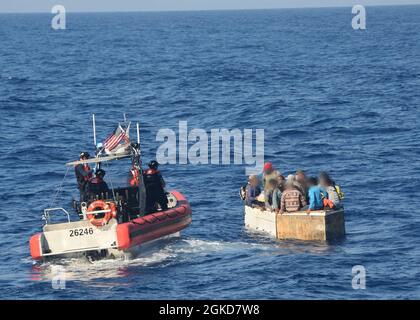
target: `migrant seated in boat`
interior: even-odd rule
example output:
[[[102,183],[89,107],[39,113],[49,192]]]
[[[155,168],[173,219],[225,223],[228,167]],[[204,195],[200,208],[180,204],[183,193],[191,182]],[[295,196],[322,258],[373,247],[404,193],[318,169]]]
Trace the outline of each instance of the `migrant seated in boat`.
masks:
[[[324,209],[324,203],[323,199],[325,198],[328,199],[328,194],[327,192],[322,186],[318,185],[318,181],[316,177],[312,177],[310,178],[309,179],[309,191],[308,189],[309,204],[308,211],[313,210],[320,210]]]
[[[260,182],[257,176],[255,175],[250,175],[246,186],[245,195],[245,203],[246,205],[251,207],[255,205],[259,206],[263,204],[264,203],[258,200],[258,195],[259,197],[261,193]]]
[[[295,188],[294,181],[289,176],[285,184],[285,190],[282,194],[281,199],[281,204],[279,213],[282,214],[286,212],[294,212],[302,210],[302,208],[306,206],[306,200],[303,194],[299,190]]]
[[[278,184],[279,184],[277,179],[272,179],[268,181],[268,186],[265,192],[265,208],[269,210],[278,212],[280,211],[281,201],[282,192],[281,191]]]
[[[325,189],[328,194],[328,199],[331,201],[335,208],[341,208],[342,206],[342,200],[344,196],[340,189],[341,188],[337,185],[335,183],[326,172],[321,172],[319,176],[319,184]]]
[[[268,182],[273,179],[275,179],[277,180],[280,175],[279,171],[275,169],[271,162],[268,162],[264,164],[263,171],[262,182],[264,190],[264,191],[267,190],[268,186]]]
[[[303,170],[297,170],[295,175],[294,178],[294,184],[297,189],[302,193],[308,203],[308,188],[309,190],[308,182],[308,178]]]
[[[297,170],[295,175],[289,174],[286,179],[278,172],[270,162],[266,162],[263,168],[263,184],[264,190],[261,191],[259,178],[255,175],[249,176],[248,183],[240,188],[240,195],[246,206],[255,207],[259,207],[263,210],[275,211],[281,214],[288,212],[307,211],[308,215],[313,210],[321,210],[338,209],[343,207],[342,200],[344,199],[344,195],[340,188],[329,176],[326,172],[321,172],[319,176],[319,182],[317,177],[307,177],[303,170]]]

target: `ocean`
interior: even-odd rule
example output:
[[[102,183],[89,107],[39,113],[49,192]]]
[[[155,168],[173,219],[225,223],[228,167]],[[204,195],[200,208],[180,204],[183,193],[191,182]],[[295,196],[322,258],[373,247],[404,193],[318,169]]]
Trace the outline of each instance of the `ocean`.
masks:
[[[52,30],[51,25],[52,14],[0,14],[0,232],[0,299],[378,299],[420,299],[419,201],[420,177],[419,163],[420,45],[420,6],[367,7],[367,30],[353,30],[351,8],[288,9],[270,10],[126,13],[67,13],[67,30]],[[88,261],[70,259],[34,265],[29,253],[28,238],[42,228],[41,211],[52,204],[52,199],[66,172],[65,162],[76,159],[82,150],[92,151],[91,113],[96,113],[99,139],[104,139],[124,115],[140,123],[144,163],[154,158],[161,143],[155,140],[158,130],[165,128],[177,130],[179,121],[188,121],[189,128],[214,129],[265,129],[265,159],[286,175],[302,168],[311,176],[327,170],[345,192],[346,238],[334,243],[310,243],[298,241],[278,241],[244,230],[243,205],[237,192],[246,179],[245,165],[212,164],[190,165],[176,164],[162,165],[161,169],[169,189],[180,190],[189,200],[193,210],[193,222],[180,236],[146,255],[131,259]],[[71,170],[55,203],[68,208],[77,191]],[[352,289],[352,267],[362,265],[366,271],[366,289]],[[55,288],[52,283],[57,265],[65,269],[65,289]],[[118,173],[106,177],[118,181]]]

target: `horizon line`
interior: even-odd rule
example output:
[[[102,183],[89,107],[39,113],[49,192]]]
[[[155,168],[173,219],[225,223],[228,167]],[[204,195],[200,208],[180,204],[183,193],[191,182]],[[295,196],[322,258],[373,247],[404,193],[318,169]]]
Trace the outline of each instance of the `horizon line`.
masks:
[[[66,13],[157,13],[180,12],[204,12],[227,11],[247,11],[270,10],[277,10],[300,9],[322,9],[345,8],[350,8],[354,5],[330,5],[332,6],[326,5],[324,6],[315,6],[281,7],[259,8],[232,8],[210,9],[177,9],[157,10],[153,9],[137,10],[112,10],[92,11],[88,10],[76,11],[70,11],[66,9]],[[362,6],[366,7],[392,7],[415,6],[420,6],[420,3],[406,3],[404,4],[385,4],[365,5]],[[0,14],[51,14],[51,11],[0,11]]]

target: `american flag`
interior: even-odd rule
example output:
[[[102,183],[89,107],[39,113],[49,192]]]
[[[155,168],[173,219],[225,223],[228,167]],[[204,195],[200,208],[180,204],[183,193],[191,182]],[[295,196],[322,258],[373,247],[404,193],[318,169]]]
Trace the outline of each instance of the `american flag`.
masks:
[[[112,134],[108,136],[103,144],[104,149],[109,152],[114,150],[123,140],[126,144],[130,142],[129,138],[125,131],[122,129],[121,125],[119,125]]]

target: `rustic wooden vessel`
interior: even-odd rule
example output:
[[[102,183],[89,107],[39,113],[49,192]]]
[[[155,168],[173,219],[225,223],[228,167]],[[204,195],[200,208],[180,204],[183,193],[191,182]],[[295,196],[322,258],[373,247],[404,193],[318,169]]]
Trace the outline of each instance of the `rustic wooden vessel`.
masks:
[[[301,211],[292,213],[285,213],[281,215],[270,211],[264,211],[259,208],[252,208],[245,205],[245,226],[250,230],[268,233],[268,234],[279,239],[293,239],[319,241],[326,241],[343,238],[345,234],[344,209],[334,210],[323,210],[313,211],[308,215],[305,211]]]

